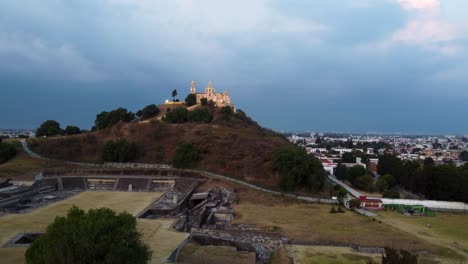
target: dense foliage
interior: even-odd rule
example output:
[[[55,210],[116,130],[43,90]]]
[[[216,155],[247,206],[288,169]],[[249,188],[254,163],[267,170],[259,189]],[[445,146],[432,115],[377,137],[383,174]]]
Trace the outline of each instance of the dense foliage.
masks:
[[[26,263],[31,264],[87,263],[147,263],[151,258],[152,253],[147,246],[141,240],[141,233],[138,232],[136,218],[126,212],[117,214],[113,211],[107,208],[95,209],[91,209],[87,212],[73,206],[68,212],[66,216],[56,217],[54,222],[47,227],[46,234],[35,240],[26,252]]]
[[[36,136],[38,137],[47,136],[47,137],[60,135],[62,132],[60,125],[57,121],[53,120],[48,120],[43,123],[40,126],[36,131]]]
[[[136,158],[137,154],[137,146],[133,143],[128,142],[126,139],[120,139],[116,141],[107,141],[103,148],[102,157],[103,161],[112,162],[128,162],[132,161]]]
[[[80,128],[76,126],[72,126],[70,125],[66,127],[64,132],[65,132],[66,135],[71,135],[80,134],[81,132]]]
[[[184,123],[188,121],[188,111],[187,109],[182,107],[179,107],[175,109],[167,112],[166,115],[163,119],[165,121],[169,123]]]
[[[406,189],[410,190],[416,193],[422,194],[429,199],[440,200],[459,201],[468,202],[468,165],[457,167],[452,164],[436,165],[432,159],[428,158],[424,160],[423,164],[417,161],[402,161],[395,156],[390,154],[386,154],[379,157],[378,172],[381,175],[389,174],[393,176],[396,184],[400,185]]]
[[[326,173],[320,161],[315,157],[311,155],[308,155],[305,149],[295,146],[278,149],[273,152],[272,159],[273,166],[281,175],[280,187],[284,190],[289,191],[293,191],[298,188],[304,187],[310,190],[318,190],[323,188],[326,178]]]
[[[338,179],[342,180],[346,180],[350,182],[354,186],[359,189],[372,192],[375,188],[373,176],[369,175],[364,167],[360,165],[356,165],[350,168],[339,162],[335,170],[335,175]]]
[[[208,104],[208,102],[207,98],[202,98],[200,99],[201,105],[203,105],[204,106]]]
[[[160,111],[160,110],[155,104],[151,104],[138,111],[136,115],[144,119],[146,119],[154,117],[158,115]]]
[[[213,117],[209,109],[205,108],[199,108],[189,112],[187,118],[189,122],[208,123],[209,123],[212,121]]]
[[[99,114],[96,116],[95,125],[98,130],[107,128],[121,121],[124,122],[128,122],[132,121],[135,117],[135,115],[131,112],[130,112],[126,109],[122,108],[118,108],[109,112],[104,111]]]
[[[192,166],[194,162],[198,161],[200,157],[199,156],[199,152],[192,144],[186,143],[177,146],[175,155],[173,159],[173,165],[177,168],[188,168]]]
[[[192,111],[188,111],[187,109],[182,107],[178,107],[178,108],[168,112],[167,113],[163,120],[169,123],[183,123],[188,122],[205,123],[209,123],[212,121],[213,117],[211,111],[207,108],[198,108]]]
[[[3,142],[0,139],[0,164],[5,162],[9,160],[14,157],[17,153],[15,146],[12,144],[7,143]]]
[[[188,106],[192,106],[196,104],[196,95],[194,94],[189,94],[185,99],[186,105]]]
[[[354,153],[350,152],[347,152],[343,153],[342,157],[342,161],[345,163],[356,163],[356,155],[355,157]]]

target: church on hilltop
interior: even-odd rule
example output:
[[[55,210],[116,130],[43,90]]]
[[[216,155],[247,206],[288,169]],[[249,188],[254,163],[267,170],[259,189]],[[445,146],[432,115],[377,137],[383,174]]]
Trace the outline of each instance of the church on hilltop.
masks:
[[[192,81],[191,84],[190,92],[191,94],[195,94],[197,104],[201,104],[201,99],[206,98],[208,102],[213,101],[216,106],[219,107],[223,107],[228,106],[232,107],[235,112],[235,107],[231,102],[229,93],[228,93],[226,89],[223,93],[217,93],[212,85],[211,81],[209,81],[207,86],[205,89],[204,93],[198,93],[196,92],[195,81]]]

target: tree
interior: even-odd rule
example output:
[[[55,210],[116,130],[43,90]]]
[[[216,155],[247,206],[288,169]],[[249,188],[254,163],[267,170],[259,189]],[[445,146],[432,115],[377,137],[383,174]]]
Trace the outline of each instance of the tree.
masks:
[[[393,176],[398,180],[401,176],[403,169],[403,165],[400,159],[394,155],[392,154],[384,154],[379,157],[379,159],[377,169],[379,174],[382,175],[389,174]]]
[[[136,158],[137,154],[137,146],[133,143],[128,142],[126,139],[120,139],[116,141],[107,141],[103,148],[102,157],[103,161],[112,162],[128,162],[132,161]]]
[[[188,106],[192,106],[196,104],[197,103],[196,100],[196,95],[194,94],[189,94],[185,99],[185,101],[187,105]]]
[[[193,122],[205,123],[209,123],[212,121],[213,117],[209,109],[205,108],[199,108],[192,111],[188,112],[188,121]]]
[[[315,144],[320,146],[321,144],[322,146],[322,138],[321,140],[320,136],[318,136],[315,142]]]
[[[377,189],[381,192],[383,192],[394,187],[396,183],[395,179],[392,175],[388,174],[382,176],[377,180],[376,185]]]
[[[160,111],[158,107],[154,104],[151,104],[145,107],[141,110],[139,112],[141,118],[146,119],[154,117],[158,115]]]
[[[176,149],[176,153],[173,159],[173,163],[176,168],[188,168],[192,166],[194,162],[198,161],[199,159],[199,153],[197,149],[195,149],[193,145],[188,143],[183,143],[185,144],[180,144]]]
[[[208,102],[207,98],[202,98],[200,99],[201,105],[203,105],[204,106],[208,104]]]
[[[339,162],[335,170],[335,175],[338,179],[343,180],[347,180],[349,177],[348,169],[344,164],[340,163]]]
[[[188,111],[187,109],[182,107],[179,107],[166,113],[166,116],[162,119],[165,121],[169,123],[184,123],[188,121]]]
[[[372,192],[373,190],[374,192],[374,181],[372,176],[368,175],[365,175],[355,178],[353,185],[359,189]]]
[[[349,169],[349,178],[348,178],[350,182],[354,184],[356,178],[360,177],[366,174],[366,170],[363,166],[359,165],[355,165]]]
[[[460,159],[463,161],[468,161],[468,151],[462,151],[460,154]]]
[[[151,258],[152,253],[147,245],[142,242],[142,235],[137,229],[137,223],[135,217],[125,212],[117,214],[108,208],[90,209],[87,213],[74,205],[68,212],[66,216],[60,216],[55,218],[54,222],[47,227],[46,234],[35,240],[25,253],[26,263],[31,264],[87,263],[147,263]]]
[[[70,135],[80,134],[81,132],[80,128],[76,126],[72,126],[70,125],[65,128],[65,134]]]
[[[41,125],[36,131],[36,136],[39,137],[44,136],[48,137],[53,136],[60,135],[62,130],[61,131],[60,125],[57,121],[53,120],[48,120],[41,124]]]
[[[323,188],[326,177],[326,174],[320,161],[315,157],[307,154],[307,152],[303,148],[296,146],[289,146],[291,147],[282,148],[275,150],[272,155],[272,161],[274,169],[278,171],[281,177],[280,182],[280,187],[287,191],[292,191],[299,187],[305,187],[310,190],[319,190]]]
[[[350,152],[345,152],[344,154],[343,152],[342,159],[343,163],[356,163],[356,157],[354,153]]]
[[[175,97],[176,97],[178,93],[177,94],[177,89],[174,89],[172,92],[173,101],[175,102],[176,101]]]
[[[118,108],[109,112],[104,111],[99,114],[96,116],[95,125],[98,130],[104,129],[108,127],[110,127],[122,121],[123,122],[129,122],[135,119],[135,115],[131,112],[130,112],[126,109],[122,108]]]

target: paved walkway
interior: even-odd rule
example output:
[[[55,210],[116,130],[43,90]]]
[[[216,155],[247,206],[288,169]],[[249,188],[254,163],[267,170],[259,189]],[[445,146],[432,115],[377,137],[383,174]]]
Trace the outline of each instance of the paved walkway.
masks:
[[[333,182],[341,186],[347,190],[351,195],[357,198],[362,195],[362,194],[352,188],[336,178],[336,177],[332,175],[328,175],[328,178]]]
[[[21,139],[20,141],[23,149],[28,155],[34,158],[45,160],[47,160],[47,158],[45,158],[37,154],[30,150],[27,144],[27,143],[26,139]]]

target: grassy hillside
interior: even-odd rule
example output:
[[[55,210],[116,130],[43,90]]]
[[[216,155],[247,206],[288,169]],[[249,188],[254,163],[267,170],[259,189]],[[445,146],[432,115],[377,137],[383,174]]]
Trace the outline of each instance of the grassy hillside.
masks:
[[[80,135],[31,140],[29,144],[32,149],[44,156],[56,159],[64,160],[90,162],[100,162],[103,145],[109,140],[124,138],[137,145],[139,154],[135,161],[146,163],[171,163],[175,153],[176,146],[182,143],[191,143],[200,153],[200,160],[193,166],[196,168],[228,175],[265,185],[277,186],[279,175],[273,171],[271,163],[271,153],[276,149],[290,144],[286,139],[277,134],[262,128],[248,118],[237,118],[233,115],[228,118],[220,112],[219,108],[210,108],[214,115],[213,121],[208,124],[202,123],[169,124],[162,121],[155,120],[145,123],[121,123],[104,130]]]

